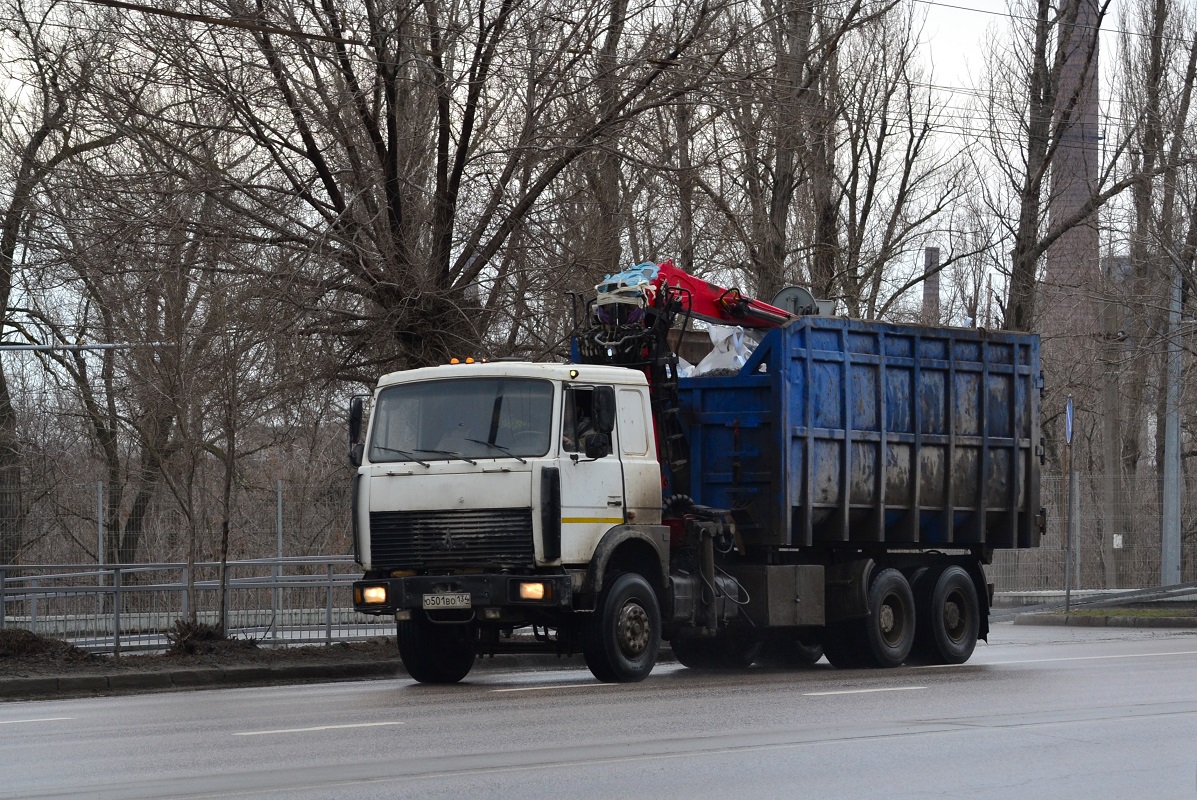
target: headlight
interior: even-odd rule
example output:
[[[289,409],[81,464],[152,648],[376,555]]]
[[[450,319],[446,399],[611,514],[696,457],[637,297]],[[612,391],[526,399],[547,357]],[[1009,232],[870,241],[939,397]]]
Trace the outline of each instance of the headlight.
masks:
[[[386,603],[387,599],[387,591],[386,586],[367,586],[362,589],[362,600],[363,604],[376,604],[381,605]]]
[[[546,584],[542,582],[521,582],[519,588],[519,595],[521,600],[538,601],[546,599],[549,595]]]

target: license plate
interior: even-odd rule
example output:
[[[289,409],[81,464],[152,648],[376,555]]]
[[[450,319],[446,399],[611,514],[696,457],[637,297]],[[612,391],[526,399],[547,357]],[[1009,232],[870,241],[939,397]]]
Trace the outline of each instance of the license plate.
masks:
[[[472,607],[471,594],[467,592],[463,593],[449,593],[427,594],[423,595],[423,609],[428,610],[455,609],[467,609]]]

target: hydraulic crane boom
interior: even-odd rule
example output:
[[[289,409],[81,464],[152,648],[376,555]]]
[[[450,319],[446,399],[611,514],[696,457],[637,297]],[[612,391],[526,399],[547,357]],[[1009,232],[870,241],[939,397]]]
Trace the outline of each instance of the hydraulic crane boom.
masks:
[[[747,297],[737,288],[724,288],[688,274],[674,266],[672,259],[657,265],[658,274],[653,282],[659,288],[666,286],[685,290],[682,296],[688,299],[690,312],[696,317],[709,322],[737,324],[745,327],[764,328],[780,327],[795,316],[791,313],[756,299]]]
[[[726,288],[686,273],[669,260],[658,264],[646,263],[607,277],[596,286],[595,313],[593,322],[603,326],[642,323],[646,314],[680,314],[719,324],[733,324],[754,328],[780,327],[795,316],[785,310],[746,296],[737,288]],[[636,308],[646,313],[638,314],[632,313]],[[613,313],[623,310],[625,314]]]
[[[680,316],[683,333],[691,317],[718,324],[729,324],[752,328],[778,328],[796,316],[784,310],[744,295],[739,289],[718,286],[684,272],[668,260],[660,264],[646,263],[606,277],[595,287],[597,295],[589,305],[586,322],[575,334],[576,358],[583,363],[618,365],[642,370],[648,379],[656,438],[669,481],[685,486],[688,449],[678,415],[678,358],[670,342],[670,333]]]

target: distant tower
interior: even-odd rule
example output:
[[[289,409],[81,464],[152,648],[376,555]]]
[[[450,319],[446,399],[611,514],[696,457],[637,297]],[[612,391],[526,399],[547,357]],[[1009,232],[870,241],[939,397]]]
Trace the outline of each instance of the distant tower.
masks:
[[[924,277],[921,322],[927,325],[940,325],[940,277],[939,273],[940,251],[938,247],[926,247],[924,251]]]
[[[1098,0],[1068,0],[1077,9],[1076,26],[1060,25],[1060,46],[1066,48],[1057,101],[1056,118],[1057,123],[1067,114],[1066,124],[1053,162],[1049,206],[1049,224],[1055,225],[1076,214],[1097,191],[1099,170],[1098,74]],[[1039,328],[1046,338],[1089,336],[1100,331],[1096,297],[1100,276],[1099,260],[1100,248],[1097,214],[1093,214],[1059,238],[1048,250]]]

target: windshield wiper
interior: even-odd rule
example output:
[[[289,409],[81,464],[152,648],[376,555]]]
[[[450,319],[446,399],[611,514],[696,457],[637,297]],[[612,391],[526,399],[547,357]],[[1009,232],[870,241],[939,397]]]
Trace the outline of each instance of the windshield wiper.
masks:
[[[384,451],[396,453],[427,468],[430,468],[430,464],[419,459],[412,453],[405,450],[378,445],[373,445],[372,449],[376,449]]]
[[[453,451],[434,449],[425,449],[421,448],[416,450],[419,452],[446,455],[465,461],[475,466],[477,462],[469,458],[464,456],[460,453]]]
[[[493,442],[490,442],[472,438],[466,437],[466,441],[480,444],[497,449],[509,456],[515,458],[521,463],[527,464],[526,459],[514,454],[506,447]]]

